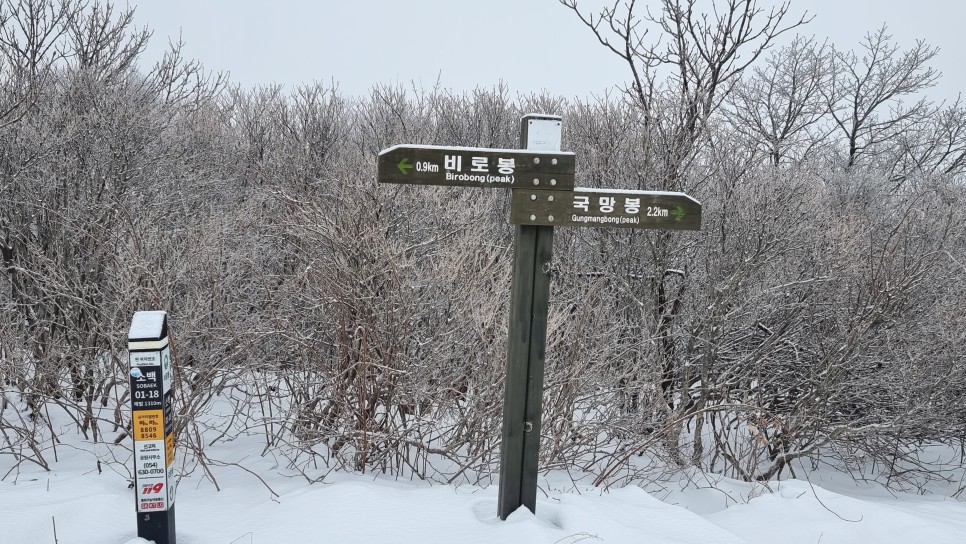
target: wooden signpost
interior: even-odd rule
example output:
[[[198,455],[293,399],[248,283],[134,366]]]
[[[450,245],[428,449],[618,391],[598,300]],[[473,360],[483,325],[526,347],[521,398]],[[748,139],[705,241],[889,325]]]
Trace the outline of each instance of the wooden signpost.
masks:
[[[547,269],[552,257],[554,226],[688,230],[700,230],[701,204],[684,193],[653,191],[628,191],[574,188],[575,154],[560,152],[562,120],[559,116],[527,115],[521,121],[521,150],[406,145],[398,145],[382,151],[378,158],[378,178],[379,182],[476,187],[512,188],[511,222],[515,224],[513,268],[507,350],[507,362],[502,435],[498,514],[504,520],[522,505],[534,512],[536,503],[543,381],[550,285]]]

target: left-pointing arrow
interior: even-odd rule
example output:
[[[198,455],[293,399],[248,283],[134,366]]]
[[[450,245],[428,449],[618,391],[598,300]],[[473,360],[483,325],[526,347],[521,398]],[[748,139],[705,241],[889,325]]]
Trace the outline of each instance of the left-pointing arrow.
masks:
[[[398,163],[397,167],[402,174],[409,174],[408,170],[411,170],[413,167],[408,158],[404,158]]]

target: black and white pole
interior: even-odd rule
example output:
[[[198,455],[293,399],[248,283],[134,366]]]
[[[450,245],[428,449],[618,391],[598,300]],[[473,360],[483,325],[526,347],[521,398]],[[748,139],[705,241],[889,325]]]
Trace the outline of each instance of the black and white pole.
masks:
[[[498,516],[504,520],[522,505],[535,513],[541,421],[541,410],[550,284],[548,269],[553,250],[553,227],[542,225],[517,225],[515,232],[508,340],[498,505]],[[560,151],[563,120],[557,116],[531,114],[523,117],[521,125],[521,147],[531,150]],[[538,188],[551,185],[552,180],[535,178],[531,182]]]
[[[172,399],[172,367],[169,346],[167,316],[165,311],[139,311],[133,316],[128,336],[128,347],[130,358],[130,385],[132,408],[132,434],[134,442],[136,508],[138,537],[160,544],[175,544],[175,489],[173,473],[174,445]]]

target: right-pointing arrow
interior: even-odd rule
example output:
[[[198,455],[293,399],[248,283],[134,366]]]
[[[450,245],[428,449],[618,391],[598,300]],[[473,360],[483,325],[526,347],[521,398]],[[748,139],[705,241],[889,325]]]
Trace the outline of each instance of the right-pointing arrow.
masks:
[[[674,216],[676,221],[679,221],[685,217],[686,213],[685,209],[680,205],[677,205],[674,210]]]

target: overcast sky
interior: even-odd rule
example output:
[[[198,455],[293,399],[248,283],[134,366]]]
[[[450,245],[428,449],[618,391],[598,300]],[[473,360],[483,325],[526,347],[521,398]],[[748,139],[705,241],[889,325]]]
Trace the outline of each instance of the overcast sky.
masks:
[[[428,88],[435,84],[459,91],[492,86],[502,79],[513,94],[545,91],[570,98],[599,94],[627,80],[627,67],[602,47],[574,14],[554,0],[275,0],[271,2],[248,0],[130,0],[138,25],[155,30],[148,59],[158,57],[170,38],[176,39],[180,32],[188,56],[199,59],[209,70],[229,71],[231,80],[246,87],[279,83],[290,87],[315,80],[338,83],[340,90],[349,95],[365,94],[377,83],[413,82]],[[966,50],[966,5],[946,0],[792,0],[791,15],[802,15],[806,10],[816,18],[800,32],[830,41],[841,48],[855,49],[865,33],[885,24],[903,49],[922,39],[942,49],[933,65],[944,74],[938,86],[928,95],[935,99],[952,99],[966,87],[966,64],[961,59]],[[588,8],[604,4],[601,0],[583,0]],[[762,8],[776,4],[770,0],[758,0]]]

